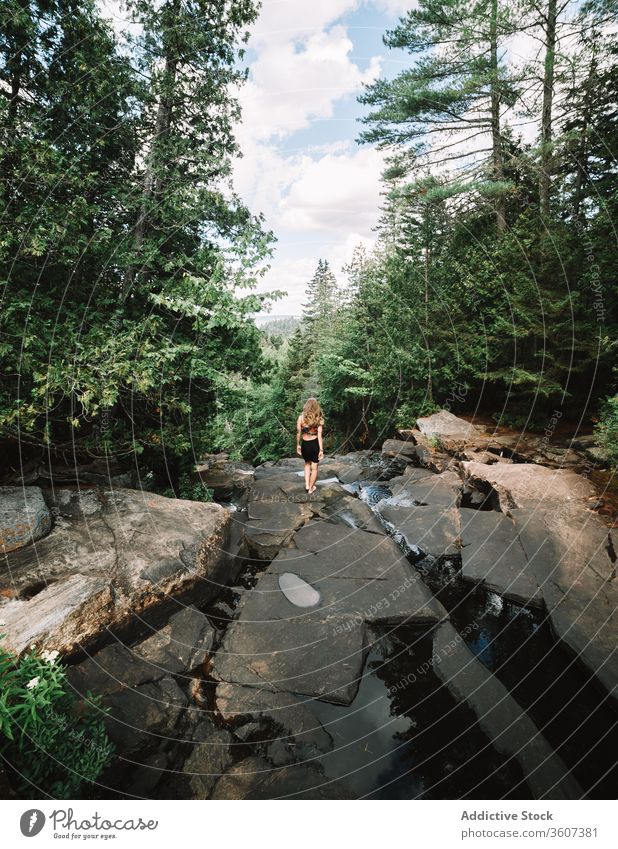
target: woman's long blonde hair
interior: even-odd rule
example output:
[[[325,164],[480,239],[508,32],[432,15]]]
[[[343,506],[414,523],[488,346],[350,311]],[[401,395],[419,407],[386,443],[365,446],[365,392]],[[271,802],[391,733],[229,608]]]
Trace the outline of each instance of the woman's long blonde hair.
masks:
[[[302,415],[303,423],[308,426],[311,427],[318,425],[322,425],[324,423],[323,414],[319,403],[315,397],[311,397],[306,402],[303,408]]]

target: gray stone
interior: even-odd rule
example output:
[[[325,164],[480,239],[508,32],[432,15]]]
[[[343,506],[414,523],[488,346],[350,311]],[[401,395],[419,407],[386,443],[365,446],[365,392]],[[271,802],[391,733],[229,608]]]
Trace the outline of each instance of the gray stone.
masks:
[[[135,646],[134,653],[149,663],[152,667],[174,675],[184,674],[188,676],[192,670],[202,666],[211,652],[216,632],[206,616],[191,605],[182,609],[177,613],[171,616],[167,624],[147,639]]]
[[[103,706],[110,708],[110,714],[105,716],[105,724],[109,737],[121,753],[127,754],[152,745],[160,745],[168,740],[177,736],[177,724],[188,701],[172,677],[164,677],[158,681],[145,683],[133,688],[118,689],[103,698]]]
[[[40,487],[1,486],[0,491],[0,554],[7,553],[19,549],[44,537],[51,530],[51,516]]]
[[[391,506],[389,502],[384,502],[379,505],[380,514],[401,534],[409,550],[417,557],[427,556],[440,557],[457,555],[461,552],[460,543],[459,513],[455,507],[409,507]]]
[[[423,446],[418,446],[411,441],[407,441],[392,439],[387,439],[382,446],[382,455],[389,457],[402,457],[409,461],[417,460],[419,456],[419,451],[424,451]]]
[[[317,767],[307,764],[297,764],[281,767],[275,767],[267,761],[261,758],[251,757],[236,764],[218,781],[211,799],[252,799],[257,800],[280,799],[349,799],[354,797],[340,782],[327,779]]]
[[[324,729],[310,707],[311,699],[301,700],[290,693],[258,689],[223,682],[218,684],[216,691],[216,707],[222,718],[228,722],[235,722],[241,717],[251,717],[260,729],[265,721],[276,729],[276,739],[283,738],[292,742],[301,753],[311,757],[331,750],[333,746],[332,738]],[[235,733],[240,734],[242,728]]]
[[[194,799],[208,799],[219,778],[229,769],[233,762],[234,740],[230,732],[224,729],[218,729],[204,722],[195,738],[194,749],[186,760],[183,767],[183,773],[188,782],[189,798]]]
[[[268,572],[261,577],[253,589],[245,593],[239,608],[239,622],[266,623],[282,619],[292,623],[302,623],[308,612],[325,616],[348,614],[357,622],[363,620],[371,624],[381,625],[408,624],[434,624],[446,617],[446,613],[440,604],[434,599],[417,572],[409,566],[408,574],[403,580],[336,577],[315,578],[310,584],[319,595],[321,601],[315,607],[303,609],[292,604],[279,589],[279,575]],[[333,634],[338,634],[340,625],[336,623],[333,627]]]
[[[429,416],[417,418],[417,426],[421,433],[429,438],[435,437],[441,440],[446,439],[455,441],[472,442],[477,441],[484,432],[484,428],[478,427],[464,420],[445,410],[442,410]]]
[[[100,491],[94,488],[86,489],[63,489],[47,490],[45,494],[46,499],[58,515],[67,518],[80,518],[93,516],[101,512],[103,508],[103,503]]]
[[[17,654],[34,642],[39,648],[56,649],[63,655],[94,644],[105,634],[131,625],[147,611],[178,595],[192,593],[203,602],[215,597],[231,572],[227,548],[230,537],[230,513],[218,505],[165,498],[151,493],[129,490],[100,493],[102,508],[97,514],[69,519],[59,518],[51,534],[30,546],[6,555],[6,571],[0,574],[0,617],[6,624],[6,647]]]
[[[473,482],[487,483],[496,490],[501,497],[502,511],[507,513],[510,508],[549,504],[557,502],[566,503],[585,500],[595,494],[592,486],[586,478],[567,469],[551,469],[540,465],[519,463],[486,465],[473,462],[463,462],[462,465],[468,478]]]
[[[232,623],[226,633],[222,647],[216,654],[212,674],[216,680],[278,691],[285,691],[306,695],[341,704],[350,704],[358,690],[367,648],[364,623],[343,615],[324,616],[317,613],[304,614],[294,619],[259,622],[240,620]]]
[[[461,508],[462,562],[462,575],[466,580],[484,584],[487,588],[524,605],[529,603],[542,604],[543,598],[534,575],[529,569],[528,562],[520,542],[514,522],[502,513]]]
[[[569,772],[561,759],[553,750],[528,715],[510,695],[504,686],[470,651],[463,640],[450,623],[445,622],[434,633],[434,668],[437,674],[459,700],[466,702],[475,713],[479,724],[497,750],[517,759],[535,799],[580,799],[583,794],[576,780]]]
[[[618,700],[618,654],[615,649],[618,630],[618,588],[616,584],[616,564],[613,559],[614,545],[613,535],[596,514],[577,503],[551,509],[518,509],[512,511],[529,566],[542,590],[553,631],[593,673],[612,696]]]

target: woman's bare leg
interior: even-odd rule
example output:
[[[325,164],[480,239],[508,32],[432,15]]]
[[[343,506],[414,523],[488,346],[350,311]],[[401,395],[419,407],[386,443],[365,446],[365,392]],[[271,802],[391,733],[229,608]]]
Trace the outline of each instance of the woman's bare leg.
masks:
[[[311,466],[310,484],[309,489],[309,493],[312,493],[316,488],[315,484],[317,480],[318,475],[319,467],[318,463],[312,463]]]
[[[305,488],[308,491],[310,488],[311,463],[305,462],[304,468]]]

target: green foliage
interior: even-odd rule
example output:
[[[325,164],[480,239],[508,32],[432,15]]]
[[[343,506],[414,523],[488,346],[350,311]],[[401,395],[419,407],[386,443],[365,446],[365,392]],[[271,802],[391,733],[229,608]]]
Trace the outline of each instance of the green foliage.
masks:
[[[234,193],[230,175],[237,148],[232,130],[240,112],[233,93],[246,77],[241,61],[247,26],[256,18],[256,6],[251,0],[229,3],[130,0],[128,7],[140,34],[121,47],[94,0],[6,1],[0,37],[0,85],[6,94],[0,100],[0,203],[3,233],[0,242],[0,430],[2,435],[41,448],[92,456],[145,454],[148,459],[180,457],[190,449],[190,421],[208,419],[214,414],[216,383],[223,375],[259,376],[269,365],[262,352],[260,333],[249,317],[268,304],[268,296],[246,292],[258,281],[272,238]],[[192,444],[197,453],[209,447]]]
[[[14,772],[20,790],[26,799],[34,793],[42,793],[57,799],[79,798],[85,787],[95,781],[111,760],[113,753],[103,722],[104,711],[99,699],[88,693],[85,702],[77,701],[68,688],[64,668],[56,659],[57,652],[27,651],[18,661],[0,647],[0,751]]]
[[[606,400],[602,407],[599,421],[595,429],[595,433],[609,460],[614,467],[618,466],[618,395],[614,395]]]

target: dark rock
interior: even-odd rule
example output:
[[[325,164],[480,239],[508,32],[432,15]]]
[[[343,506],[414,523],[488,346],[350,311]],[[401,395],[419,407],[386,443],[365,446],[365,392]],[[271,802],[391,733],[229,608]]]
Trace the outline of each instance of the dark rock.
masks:
[[[310,708],[311,700],[305,699],[301,701],[290,693],[251,688],[223,682],[218,684],[216,692],[216,706],[222,718],[229,722],[235,722],[241,717],[249,717],[255,720],[254,724],[261,728],[265,721],[275,729],[275,735],[270,735],[271,739],[284,738],[293,744],[302,756],[313,757],[332,749],[333,741]],[[242,728],[235,733],[242,733]]]
[[[400,533],[410,551],[418,558],[424,556],[442,557],[460,554],[460,526],[458,510],[454,507],[439,507],[415,506],[409,507],[393,506],[388,502],[384,502],[379,505],[379,510],[384,519],[391,524],[396,531]]]
[[[534,575],[529,568],[527,559],[520,543],[515,524],[511,519],[497,512],[461,508],[462,564],[462,577],[476,583],[483,583],[487,588],[524,605],[529,603],[542,604],[543,598]]]
[[[160,745],[172,737],[177,736],[177,724],[188,701],[172,677],[164,677],[158,681],[141,684],[135,688],[120,689],[106,696],[103,700],[104,706],[111,709],[111,713],[105,717],[105,724],[109,737],[121,753],[127,754],[152,745]]]
[[[294,619],[268,622],[236,621],[227,629],[222,648],[216,654],[212,675],[216,680],[278,691],[287,691],[319,698],[336,703],[349,704],[358,690],[366,652],[365,624],[345,615],[324,616],[318,613],[306,613]]]

